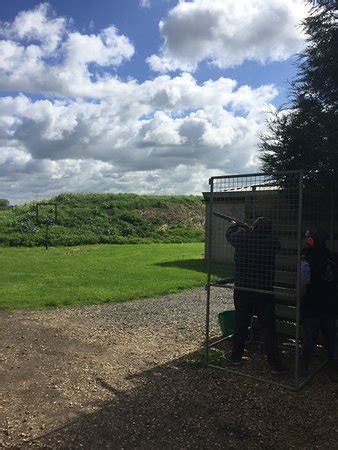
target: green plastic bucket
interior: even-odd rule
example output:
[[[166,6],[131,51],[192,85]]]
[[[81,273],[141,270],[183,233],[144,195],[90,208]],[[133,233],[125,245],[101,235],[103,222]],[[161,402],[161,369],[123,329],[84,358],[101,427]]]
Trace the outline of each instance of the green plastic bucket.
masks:
[[[223,336],[226,336],[234,334],[235,326],[235,311],[225,311],[218,314],[218,318],[220,326],[222,333]]]

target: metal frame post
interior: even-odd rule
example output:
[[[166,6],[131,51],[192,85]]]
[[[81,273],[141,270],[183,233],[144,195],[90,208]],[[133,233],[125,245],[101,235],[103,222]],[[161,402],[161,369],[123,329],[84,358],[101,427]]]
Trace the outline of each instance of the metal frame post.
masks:
[[[301,272],[300,267],[301,263],[301,259],[302,221],[302,212],[303,190],[303,175],[302,171],[299,175],[298,191],[298,223],[297,238],[298,242],[297,251],[297,274],[296,297],[296,321],[295,358],[295,387],[297,391],[299,388],[299,349],[300,327],[300,300],[301,302],[300,293],[300,280]]]
[[[331,231],[331,251],[334,251],[334,197],[335,195],[332,191],[331,194]]]
[[[54,203],[37,203],[36,206],[36,223],[38,226],[41,222],[45,224],[45,249],[48,250],[49,246],[49,225],[51,224],[48,220],[44,221],[45,222],[39,220],[39,215],[40,207],[47,206],[53,206],[54,208],[54,224],[56,224],[58,220],[58,204]]]
[[[47,223],[46,221],[45,238],[45,249],[48,250],[48,248],[49,240],[48,242],[49,237],[48,233],[49,227],[48,221]]]
[[[211,288],[210,284],[211,278],[211,265],[212,257],[211,259],[212,251],[212,228],[213,206],[213,178],[209,179],[210,189],[209,213],[208,220],[209,224],[208,245],[208,259],[207,272],[208,270],[207,279],[207,283],[206,288],[207,292],[206,311],[206,325],[205,346],[205,364],[208,365],[209,359],[209,344],[210,322],[210,304]]]

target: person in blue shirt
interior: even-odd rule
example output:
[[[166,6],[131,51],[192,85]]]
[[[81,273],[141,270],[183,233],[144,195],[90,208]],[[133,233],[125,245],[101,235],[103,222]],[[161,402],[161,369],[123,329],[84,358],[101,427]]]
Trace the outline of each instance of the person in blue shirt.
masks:
[[[310,363],[316,350],[318,337],[321,331],[324,339],[324,343],[330,363],[335,359],[336,323],[338,304],[338,293],[337,286],[338,280],[337,259],[336,255],[329,251],[326,245],[327,235],[325,231],[318,228],[314,228],[306,230],[306,247],[303,249],[300,270],[300,283],[301,303],[300,307],[302,324],[304,333],[301,357],[301,371],[304,376],[308,375]]]

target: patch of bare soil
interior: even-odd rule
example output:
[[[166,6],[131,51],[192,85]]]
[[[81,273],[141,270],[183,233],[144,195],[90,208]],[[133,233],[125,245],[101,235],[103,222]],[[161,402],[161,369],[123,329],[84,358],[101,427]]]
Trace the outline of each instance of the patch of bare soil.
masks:
[[[161,208],[148,207],[147,209],[139,210],[134,210],[143,217],[155,223],[161,224],[162,226],[172,224],[199,228],[203,228],[205,223],[205,206],[202,202],[200,203],[186,205],[178,204],[170,205],[167,209]]]
[[[295,393],[231,374],[204,368],[195,362],[200,360],[203,345],[205,296],[203,288],[161,298],[96,306],[38,311],[1,312],[2,371],[1,376],[2,404],[2,446],[16,448],[36,447],[45,448],[125,448],[296,448],[338,448],[337,386],[324,370],[302,392]],[[231,308],[231,292],[221,292],[214,300],[212,334],[219,334],[216,318],[216,311]],[[248,355],[254,355],[260,368],[265,366],[264,357],[259,352],[251,354],[249,348]]]

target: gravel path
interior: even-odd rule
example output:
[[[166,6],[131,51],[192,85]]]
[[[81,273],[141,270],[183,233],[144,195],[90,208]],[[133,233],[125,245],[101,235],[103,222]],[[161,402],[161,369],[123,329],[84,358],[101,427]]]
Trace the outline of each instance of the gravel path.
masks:
[[[1,383],[3,394],[3,446],[21,448],[32,447],[55,448],[200,448],[338,448],[337,386],[325,372],[316,376],[311,386],[296,394],[222,372],[202,368],[199,363],[203,342],[206,294],[203,288],[154,299],[146,299],[123,303],[38,311],[1,312],[1,341],[3,345]],[[214,291],[211,333],[218,336],[217,312],[232,307],[231,292],[219,289]]]

